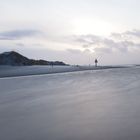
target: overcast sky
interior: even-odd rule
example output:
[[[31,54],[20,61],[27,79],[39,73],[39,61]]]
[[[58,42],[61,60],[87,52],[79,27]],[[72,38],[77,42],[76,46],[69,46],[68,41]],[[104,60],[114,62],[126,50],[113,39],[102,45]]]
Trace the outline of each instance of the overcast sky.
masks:
[[[94,59],[98,57],[100,65],[119,64],[133,64],[140,63],[140,20],[139,16],[140,10],[140,0],[0,0],[0,53],[4,51],[9,51],[14,50],[19,52],[30,58],[52,60],[57,60],[64,61],[71,64],[94,64]]]

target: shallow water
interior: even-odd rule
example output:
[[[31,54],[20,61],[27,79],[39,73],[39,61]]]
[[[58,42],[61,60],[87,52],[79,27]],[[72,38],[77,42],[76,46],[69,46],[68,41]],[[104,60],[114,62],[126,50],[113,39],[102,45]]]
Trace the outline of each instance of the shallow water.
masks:
[[[0,79],[0,139],[3,140],[72,140],[140,140],[140,67],[134,67],[132,68],[125,68],[111,69],[92,71],[88,71],[69,73],[65,73],[48,75],[11,78]]]

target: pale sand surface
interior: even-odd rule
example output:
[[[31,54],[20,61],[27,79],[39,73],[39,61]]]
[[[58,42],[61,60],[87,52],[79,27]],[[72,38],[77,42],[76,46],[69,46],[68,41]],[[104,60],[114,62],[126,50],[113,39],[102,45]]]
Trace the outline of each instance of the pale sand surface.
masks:
[[[71,73],[60,73],[48,75],[21,77],[17,77],[1,78],[0,81],[0,140],[140,140],[140,67],[133,67],[131,68],[106,69],[95,71],[79,71]]]

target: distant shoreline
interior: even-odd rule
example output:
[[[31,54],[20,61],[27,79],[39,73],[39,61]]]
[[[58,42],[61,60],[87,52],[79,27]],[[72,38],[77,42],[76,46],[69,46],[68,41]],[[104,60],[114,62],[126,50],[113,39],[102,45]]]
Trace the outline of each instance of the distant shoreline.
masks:
[[[125,66],[97,66],[99,67],[91,66],[52,66],[54,67],[50,66],[0,66],[0,78],[17,77],[25,76],[42,75],[50,74],[61,73],[74,72],[79,71],[96,70],[108,69],[119,68],[128,68]]]

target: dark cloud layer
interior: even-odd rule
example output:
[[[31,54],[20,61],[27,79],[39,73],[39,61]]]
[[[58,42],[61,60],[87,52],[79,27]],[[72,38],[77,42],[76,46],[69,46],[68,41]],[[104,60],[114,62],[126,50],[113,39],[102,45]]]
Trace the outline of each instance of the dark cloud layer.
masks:
[[[110,53],[118,51],[121,52],[127,52],[133,49],[134,48],[139,48],[140,50],[140,30],[131,30],[133,31],[128,31],[121,33],[113,33],[108,37],[104,37],[91,34],[85,35],[76,35],[70,36],[68,37],[70,41],[66,43],[69,44],[73,43],[72,44],[74,47],[75,43],[83,48],[81,49],[83,50],[88,50],[92,52],[105,53]],[[15,40],[33,37],[41,35],[43,35],[43,32],[38,30],[24,29],[26,30],[14,30],[10,31],[0,32],[0,40]],[[76,54],[80,53],[82,51],[75,49],[77,48],[71,48],[66,51]],[[24,42],[19,42],[15,45],[22,47],[27,45],[22,43]],[[55,43],[57,43],[57,40],[54,40]],[[59,41],[58,43],[60,43]],[[62,41],[61,43],[63,43]]]
[[[0,40],[14,40],[22,38],[35,36],[41,34],[41,32],[37,30],[29,30],[25,29],[27,30],[14,30],[10,31],[0,32]]]

